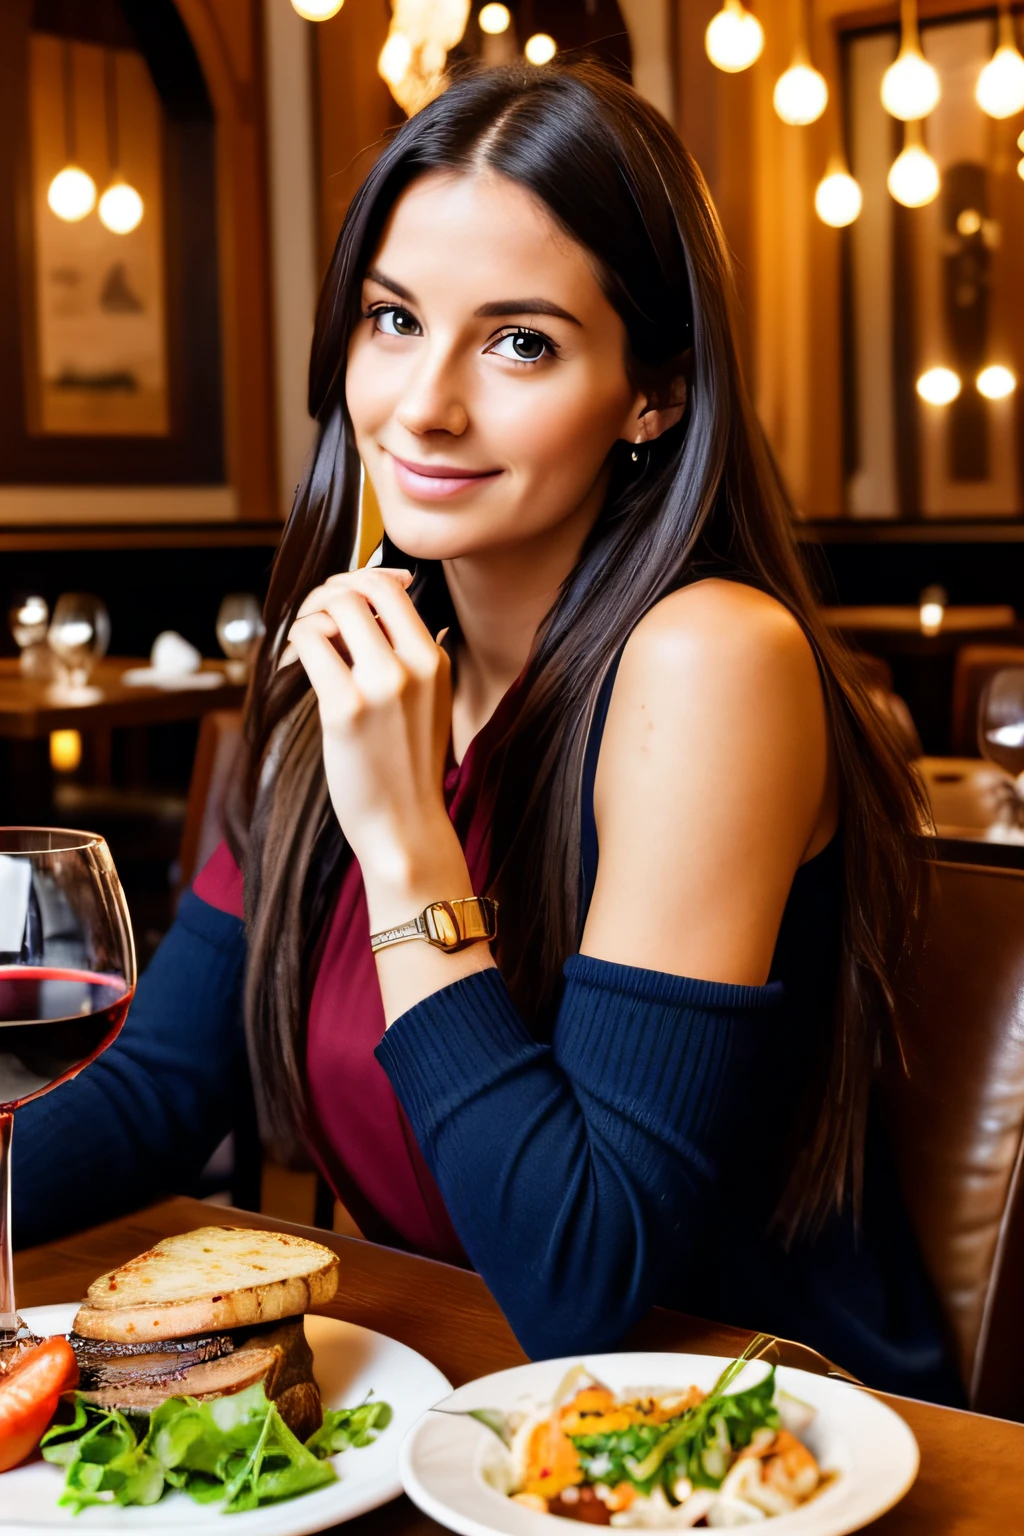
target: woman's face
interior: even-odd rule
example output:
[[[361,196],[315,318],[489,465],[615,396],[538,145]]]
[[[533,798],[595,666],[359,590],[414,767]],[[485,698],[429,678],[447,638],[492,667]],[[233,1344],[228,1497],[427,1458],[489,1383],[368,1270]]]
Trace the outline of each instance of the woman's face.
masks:
[[[388,535],[413,558],[444,559],[508,547],[577,522],[581,541],[598,515],[605,491],[609,451],[619,437],[633,441],[645,400],[627,375],[627,337],[622,321],[601,290],[585,252],[561,231],[539,201],[510,180],[494,174],[430,173],[413,184],[395,206],[362,287],[362,313],[350,343],[346,391],[358,448],[378,497]]]

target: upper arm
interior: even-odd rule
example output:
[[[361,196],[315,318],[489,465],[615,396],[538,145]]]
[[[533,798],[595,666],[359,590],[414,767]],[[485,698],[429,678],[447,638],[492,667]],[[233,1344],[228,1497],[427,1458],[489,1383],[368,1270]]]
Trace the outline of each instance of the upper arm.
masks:
[[[782,605],[752,587],[711,579],[665,597],[638,625],[626,646],[615,683],[599,757],[594,804],[600,850],[597,878],[580,951],[610,961],[716,981],[761,985],[767,978],[784,907],[797,866],[836,824],[836,797],[828,721],[816,661],[802,628]]]

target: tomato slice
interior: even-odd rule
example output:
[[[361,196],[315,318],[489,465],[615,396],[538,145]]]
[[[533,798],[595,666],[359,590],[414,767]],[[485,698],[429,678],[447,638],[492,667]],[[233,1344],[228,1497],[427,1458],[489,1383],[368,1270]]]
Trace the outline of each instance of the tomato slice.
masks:
[[[0,1376],[0,1472],[13,1468],[34,1449],[53,1416],[61,1394],[78,1383],[78,1368],[74,1353],[66,1338],[58,1335],[47,1339],[25,1353],[7,1373]]]

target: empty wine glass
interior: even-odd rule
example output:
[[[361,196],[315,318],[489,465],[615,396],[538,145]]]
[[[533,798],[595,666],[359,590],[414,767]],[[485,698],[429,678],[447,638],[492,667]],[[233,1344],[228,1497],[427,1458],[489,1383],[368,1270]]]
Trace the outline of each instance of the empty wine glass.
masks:
[[[0,827],[0,1232],[0,1346],[14,1338],[20,1327],[14,1296],[10,1222],[10,1151],[15,1109],[75,1076],[114,1040],[127,1014],[137,980],[134,944],[125,898],[106,842],[96,834],[56,829]]]
[[[981,754],[1016,776],[1024,772],[1024,666],[999,669],[989,678],[981,697],[978,721],[978,743]]]
[[[253,594],[227,594],[221,602],[216,623],[216,632],[219,644],[228,659],[226,669],[229,679],[236,683],[246,681],[251,660],[258,644],[265,631],[260,603]]]
[[[49,608],[44,598],[34,594],[15,597],[8,612],[8,622],[13,637],[20,650],[20,666],[23,674],[30,677],[44,677],[50,674],[50,654],[46,646],[47,627],[49,620]]]
[[[110,640],[110,620],[106,607],[100,599],[90,594],[70,593],[61,596],[56,604],[47,636],[49,646],[63,668],[68,691],[81,701],[96,695],[96,690],[87,689],[88,679],[96,663],[105,655]]]

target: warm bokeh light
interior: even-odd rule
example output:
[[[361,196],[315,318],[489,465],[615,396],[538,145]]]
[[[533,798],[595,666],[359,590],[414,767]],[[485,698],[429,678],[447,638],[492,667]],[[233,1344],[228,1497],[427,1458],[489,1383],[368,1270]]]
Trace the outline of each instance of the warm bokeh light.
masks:
[[[409,69],[412,58],[412,47],[408,38],[402,33],[392,32],[387,39],[381,51],[378,62],[378,72],[389,85],[396,86],[401,83]]]
[[[116,234],[127,234],[137,227],[142,220],[144,209],[143,200],[135,188],[124,182],[116,182],[107,189],[100,198],[98,212],[100,220],[107,229]]]
[[[897,58],[882,77],[881,96],[883,106],[892,116],[905,121],[922,119],[932,111],[940,99],[941,87],[936,70],[924,57],[916,45],[902,47]]]
[[[931,585],[922,590],[919,597],[919,620],[922,633],[932,636],[937,635],[941,630],[948,598],[945,589],[937,585]]]
[[[949,368],[938,366],[929,369],[920,375],[916,383],[916,390],[920,398],[929,404],[937,406],[949,404],[959,396],[962,387],[959,375]]]
[[[980,212],[973,208],[965,208],[959,213],[956,220],[956,230],[962,237],[969,237],[979,232],[982,226],[982,218]]]
[[[338,13],[342,7],[345,0],[291,0],[292,5],[297,14],[304,19],[315,22],[325,21]]]
[[[48,189],[47,200],[52,211],[64,221],[77,222],[89,214],[96,203],[96,186],[91,176],[79,166],[68,165],[53,178]]]
[[[887,187],[892,197],[903,206],[914,208],[921,207],[932,201],[939,191],[940,177],[937,163],[921,144],[909,144],[901,153],[890,168],[887,179]]]
[[[491,35],[499,35],[507,31],[511,23],[511,14],[507,6],[494,0],[489,3],[485,4],[479,13],[478,22],[481,30],[485,33]]]
[[[976,388],[986,398],[992,400],[1007,398],[1015,391],[1017,383],[1016,377],[1010,369],[1002,365],[989,365],[977,375]]]
[[[1004,42],[997,49],[989,63],[982,69],[977,82],[975,93],[977,103],[988,115],[996,119],[1006,118],[1024,109],[1024,58],[1013,42]]]
[[[774,88],[773,102],[776,113],[785,122],[792,125],[803,126],[816,121],[825,110],[828,100],[827,82],[821,73],[807,63],[795,63],[780,76]]]
[[[1018,162],[1017,169],[1019,177],[1024,181],[1024,157]]]
[[[764,44],[764,33],[760,22],[743,5],[740,0],[724,0],[723,8],[710,20],[705,33],[705,46],[708,57],[717,68],[729,73],[741,72],[752,65],[761,54]]]
[[[815,194],[815,209],[819,218],[826,224],[836,228],[846,227],[855,221],[862,209],[862,193],[856,180],[847,171],[838,169],[830,172],[819,182]]]
[[[554,58],[557,51],[557,45],[555,41],[548,33],[536,33],[529,38],[524,47],[524,54],[529,63],[539,66],[546,64]]]
[[[82,757],[82,740],[79,731],[74,729],[63,729],[51,732],[49,740],[49,754],[51,767],[57,772],[73,772],[79,767]]]

